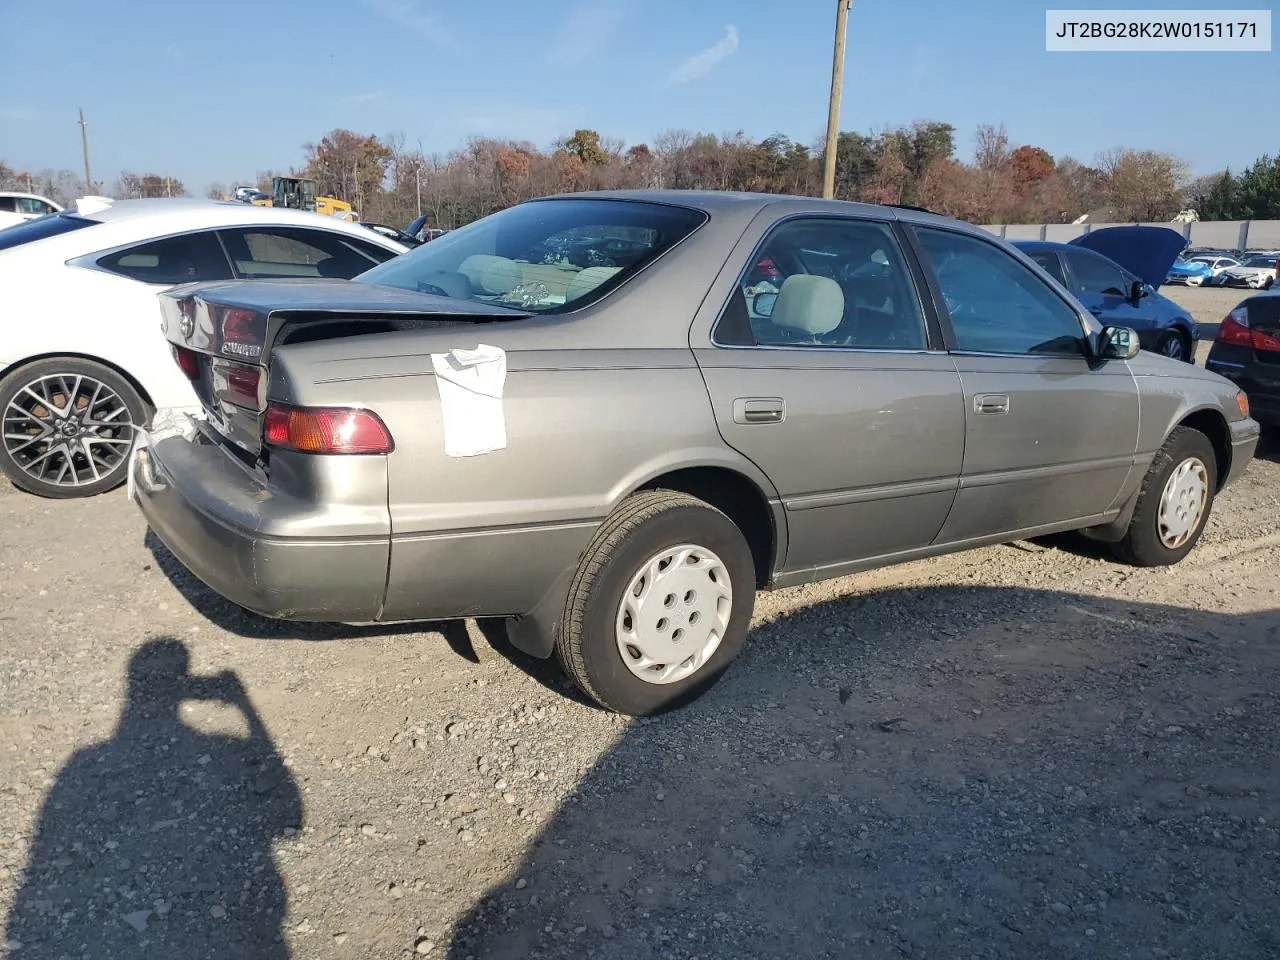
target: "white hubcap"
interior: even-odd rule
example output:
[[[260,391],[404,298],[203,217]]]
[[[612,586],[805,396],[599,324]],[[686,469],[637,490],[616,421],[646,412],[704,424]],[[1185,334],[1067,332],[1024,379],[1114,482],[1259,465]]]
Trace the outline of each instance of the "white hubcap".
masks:
[[[1166,484],[1161,498],[1158,522],[1160,539],[1167,548],[1176,549],[1186,543],[1198,528],[1204,513],[1208,495],[1208,476],[1206,467],[1200,459],[1191,457],[1183,461],[1173,472]]]
[[[726,566],[714,552],[696,545],[686,544],[663,549],[639,568],[624,592],[616,619],[616,642],[623,661],[633,674],[648,683],[667,684],[681,681],[698,671],[712,656],[722,641],[732,611],[732,586]]]

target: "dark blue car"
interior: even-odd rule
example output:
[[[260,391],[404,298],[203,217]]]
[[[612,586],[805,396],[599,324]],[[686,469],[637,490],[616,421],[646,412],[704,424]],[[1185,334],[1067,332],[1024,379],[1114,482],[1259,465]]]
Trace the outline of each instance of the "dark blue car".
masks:
[[[1179,232],[1165,227],[1125,226],[1096,230],[1065,243],[1042,241],[1012,241],[1016,246],[1069,290],[1104,324],[1130,327],[1138,333],[1142,348],[1193,364],[1198,330],[1188,311],[1156,291],[1186,242]]]

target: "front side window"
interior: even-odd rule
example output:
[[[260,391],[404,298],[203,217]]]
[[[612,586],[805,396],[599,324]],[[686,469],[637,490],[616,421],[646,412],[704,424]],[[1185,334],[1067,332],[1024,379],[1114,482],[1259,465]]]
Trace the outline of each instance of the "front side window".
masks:
[[[1068,254],[1076,280],[1077,293],[1087,293],[1115,297],[1123,297],[1127,295],[1129,285],[1125,276],[1119,268],[1096,256],[1071,250]]]
[[[358,277],[359,281],[543,313],[566,312],[598,299],[644,268],[703,223],[707,217],[699,211],[660,203],[597,199],[558,199],[523,203],[447,233]]]
[[[182,283],[231,279],[231,271],[217,239],[212,232],[206,231],[161,239],[137,245],[100,257],[97,261],[98,266],[113,273],[145,283],[173,285]]]
[[[914,228],[943,298],[959,351],[1001,354],[1081,354],[1084,331],[1076,311],[1031,270],[995,244],[964,234],[931,228]]]
[[[732,296],[715,334],[717,343],[731,345],[844,347],[861,349],[926,350],[927,337],[918,295],[891,226],[877,221],[829,218],[786,220],[767,235]]]
[[[221,234],[238,276],[243,279],[292,278],[328,278],[349,279],[395,256],[393,251],[333,231],[280,227],[250,227],[223,230]]]

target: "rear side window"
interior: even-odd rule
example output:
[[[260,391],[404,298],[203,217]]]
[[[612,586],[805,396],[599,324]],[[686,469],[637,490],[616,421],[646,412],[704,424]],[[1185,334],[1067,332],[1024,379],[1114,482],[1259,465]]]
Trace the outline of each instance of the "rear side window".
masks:
[[[55,212],[53,207],[41,200],[34,198],[22,197],[17,199],[18,211],[25,214],[30,215],[43,216]]]
[[[0,196],[0,212],[17,212],[17,198],[10,196]]]
[[[183,283],[232,279],[230,268],[215,235],[207,231],[161,239],[133,246],[98,258],[97,265],[103,269],[144,283],[172,285]]]
[[[1098,257],[1073,251],[1068,254],[1077,282],[1077,292],[1122,297],[1126,295],[1128,284],[1123,273],[1116,267]]]
[[[765,239],[741,279],[715,335],[716,342],[723,345],[807,346],[916,351],[926,349],[927,339],[918,296],[890,225],[875,221],[837,218],[807,218],[782,221]]]
[[[1027,255],[1066,288],[1067,282],[1059,257],[1055,253],[1048,251],[1033,251]]]
[[[289,278],[332,278],[349,279],[396,256],[393,251],[336,232],[301,228],[254,228],[223,230],[222,236],[235,267],[237,276],[244,279]]]
[[[24,244],[95,225],[98,221],[61,213],[24,222],[0,230],[0,250],[12,248]]]

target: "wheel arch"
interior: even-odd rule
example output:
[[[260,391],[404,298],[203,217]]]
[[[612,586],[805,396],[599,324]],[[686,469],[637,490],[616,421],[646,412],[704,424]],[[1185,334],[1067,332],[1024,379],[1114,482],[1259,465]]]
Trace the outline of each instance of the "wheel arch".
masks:
[[[25,357],[0,370],[0,379],[38,362],[63,358],[87,361],[103,366],[120,376],[132,387],[150,410],[155,410],[155,405],[150,393],[134,375],[117,364],[98,356],[70,351],[54,351]]]
[[[733,521],[748,542],[756,571],[757,587],[764,588],[771,582],[785,534],[779,527],[782,519],[759,484],[742,472],[723,465],[696,465],[669,470],[648,479],[631,492],[661,489],[677,490],[702,500],[721,511]]]
[[[1206,436],[1213,447],[1217,463],[1215,492],[1222,490],[1225,479],[1230,474],[1232,451],[1230,431],[1225,418],[1219,411],[1211,407],[1202,407],[1186,414],[1174,425],[1190,428]]]

